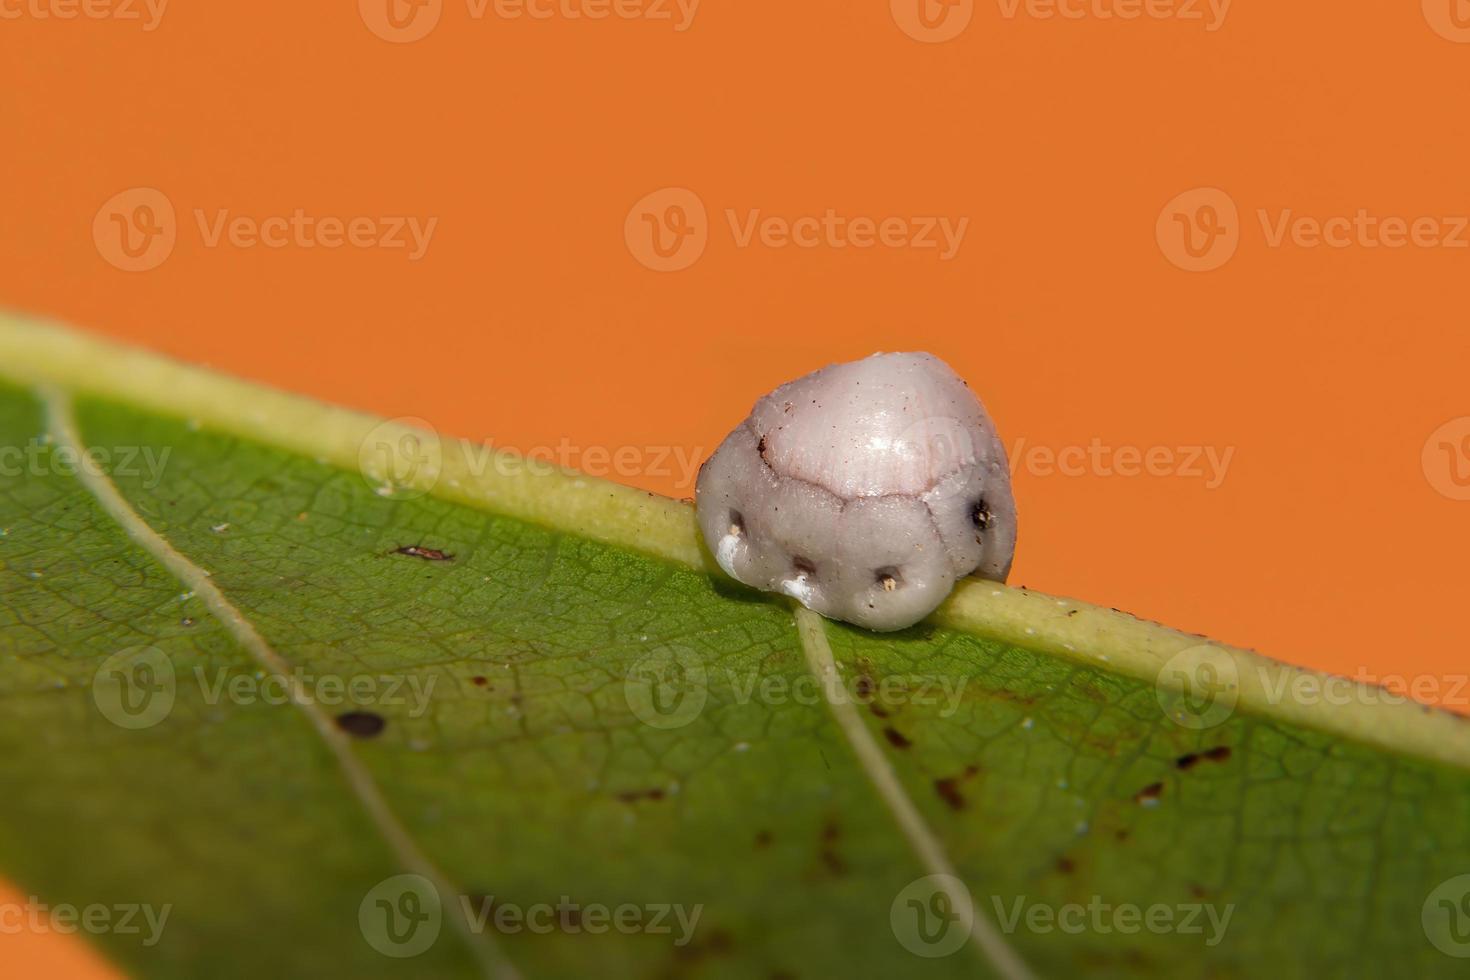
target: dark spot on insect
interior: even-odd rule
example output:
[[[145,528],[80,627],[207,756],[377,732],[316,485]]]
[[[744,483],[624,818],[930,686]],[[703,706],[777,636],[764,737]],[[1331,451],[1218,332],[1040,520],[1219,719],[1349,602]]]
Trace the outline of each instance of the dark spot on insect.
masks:
[[[486,677],[479,675],[477,675],[471,678],[473,684],[477,686],[484,687],[488,685],[488,681]]]
[[[769,847],[773,839],[772,833],[768,830],[762,829],[755,834],[754,841],[754,846],[759,850],[763,850]]]
[[[757,447],[758,453],[763,457],[765,456],[767,449],[766,437],[762,436],[758,440]]]
[[[1164,787],[1162,782],[1155,782],[1143,788],[1134,795],[1134,801],[1142,805],[1147,805],[1153,801],[1157,801],[1161,797]]]
[[[394,553],[407,556],[416,557],[430,561],[445,561],[453,559],[453,555],[438,549],[426,548],[415,545],[411,545],[395,549]]]
[[[888,741],[895,747],[901,749],[906,749],[910,747],[912,743],[909,739],[895,729],[890,726],[883,729],[883,732]]]
[[[1176,767],[1181,770],[1190,770],[1202,760],[1217,762],[1227,761],[1231,755],[1231,747],[1222,745],[1197,753],[1188,753],[1176,759]]]
[[[1056,861],[1056,868],[1059,873],[1071,875],[1075,870],[1075,864],[1073,860],[1067,857],[1063,856]]]
[[[631,803],[643,800],[657,801],[664,799],[665,794],[663,789],[655,787],[651,789],[620,792],[616,795],[620,801]]]
[[[366,711],[351,711],[337,716],[335,720],[339,729],[355,737],[362,738],[374,737],[380,734],[386,726],[385,718],[375,713]]]
[[[804,556],[793,556],[793,569],[798,576],[814,576],[816,572],[816,567],[812,561]]]
[[[942,800],[951,808],[955,810],[961,810],[965,808],[966,802],[959,789],[956,779],[947,777],[934,780],[934,788]]]
[[[981,497],[972,506],[970,516],[973,524],[982,531],[989,528],[994,518],[985,500]]]

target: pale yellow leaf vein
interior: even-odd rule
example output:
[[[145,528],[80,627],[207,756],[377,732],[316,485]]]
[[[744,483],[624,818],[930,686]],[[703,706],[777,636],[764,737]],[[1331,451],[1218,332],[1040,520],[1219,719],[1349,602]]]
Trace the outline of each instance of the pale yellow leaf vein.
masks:
[[[818,680],[831,711],[860,764],[929,875],[941,876],[935,882],[945,893],[963,921],[971,921],[970,943],[1004,980],[1031,980],[1029,968],[989,920],[978,912],[942,846],[899,781],[891,765],[860,716],[851,698],[846,696],[825,631],[823,617],[805,607],[797,606],[795,614],[799,636],[808,665]]]
[[[178,551],[134,510],[109,477],[96,467],[78,466],[74,471],[81,483],[126,534],[195,594],[262,668],[282,678],[294,705],[304,713],[332,753],[349,786],[396,857],[406,869],[429,880],[443,898],[450,918],[478,960],[485,975],[496,980],[516,980],[517,972],[485,931],[472,928],[460,903],[452,899],[461,893],[424,853],[394,813],[364,763],[356,756],[346,735],[308,694],[290,664],[270,646],[258,630],[213,582],[208,572]],[[53,444],[82,456],[83,448],[68,393],[45,385],[37,390],[47,414],[48,427]]]

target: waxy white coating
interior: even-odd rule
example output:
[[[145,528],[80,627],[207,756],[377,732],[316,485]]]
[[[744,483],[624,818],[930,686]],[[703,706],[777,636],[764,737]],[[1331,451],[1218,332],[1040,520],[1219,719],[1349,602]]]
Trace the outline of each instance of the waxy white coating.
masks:
[[[788,594],[822,615],[882,631],[906,628],[942,603],[957,579],[973,573],[1002,582],[1009,572],[1016,536],[1016,519],[1005,452],[982,404],[946,363],[927,353],[887,353],[824,368],[781,386],[762,398],[701,468],[696,489],[697,516],[704,538],[719,564],[730,576],[754,588]]]

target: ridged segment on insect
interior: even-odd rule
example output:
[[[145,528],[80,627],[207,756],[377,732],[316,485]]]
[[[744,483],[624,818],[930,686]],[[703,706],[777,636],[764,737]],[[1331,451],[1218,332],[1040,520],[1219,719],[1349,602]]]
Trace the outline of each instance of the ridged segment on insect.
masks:
[[[1016,538],[1016,518],[1005,451],[984,406],[946,363],[928,353],[888,353],[827,367],[783,385],[764,397],[703,465],[696,488],[697,515],[705,540],[720,566],[735,579],[758,589],[789,594],[818,613],[877,630],[897,630],[919,621],[942,602],[958,579],[973,573],[1002,582],[1009,572]]]

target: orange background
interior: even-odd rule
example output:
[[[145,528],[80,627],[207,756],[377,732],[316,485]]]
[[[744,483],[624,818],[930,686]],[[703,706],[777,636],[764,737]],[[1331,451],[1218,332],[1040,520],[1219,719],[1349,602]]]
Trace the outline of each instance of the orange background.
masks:
[[[608,475],[678,496],[692,489],[659,447],[707,453],[765,389],[823,364],[884,349],[929,349],[949,361],[984,398],[1009,446],[1206,447],[1234,453],[1218,488],[1193,475],[1048,474],[1033,454],[1013,459],[1022,526],[1013,582],[1114,606],[1329,671],[1438,678],[1465,671],[1461,635],[1470,508],[1455,477],[1470,468],[1470,421],[1437,427],[1470,414],[1466,230],[1455,247],[1271,244],[1279,216],[1451,217],[1470,214],[1470,4],[1233,3],[1220,24],[1204,0],[1151,1],[1191,16],[1106,18],[1131,0],[1068,0],[1083,19],[1035,16],[1045,8],[996,0],[927,9],[937,27],[927,35],[908,0],[705,0],[682,32],[670,20],[566,17],[583,0],[539,0],[552,18],[472,16],[473,0],[394,1],[407,25],[396,42],[382,1],[170,4],[153,31],[134,20],[38,17],[54,0],[0,0],[1,302],[324,399],[523,449],[567,447],[556,458],[586,465],[588,448],[636,447],[636,462]],[[292,215],[437,218],[427,251],[415,261],[401,248],[209,245],[196,217]],[[969,218],[960,250],[946,261],[932,248],[741,245],[727,217],[821,215],[829,208],[848,218]],[[124,272],[108,200],[132,188],[153,188],[174,210],[174,249],[147,271]],[[705,250],[684,270],[653,271],[639,200],[668,187],[688,189],[708,216],[685,212]],[[80,960],[69,942],[0,941],[0,973],[65,972]],[[1180,235],[1212,228],[1218,245],[1193,272]],[[110,206],[130,221],[137,195]],[[676,218],[656,196],[651,221]]]

